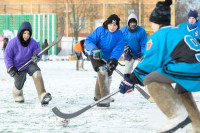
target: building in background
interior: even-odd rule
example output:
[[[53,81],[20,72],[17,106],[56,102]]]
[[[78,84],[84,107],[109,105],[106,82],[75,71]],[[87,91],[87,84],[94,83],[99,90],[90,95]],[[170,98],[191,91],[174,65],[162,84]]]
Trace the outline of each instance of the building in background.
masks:
[[[64,55],[73,53],[73,47],[76,43],[82,39],[87,37],[95,28],[101,25],[108,16],[112,14],[116,14],[120,17],[121,21],[120,26],[126,25],[129,11],[134,10],[137,15],[138,19],[138,24],[146,30],[149,35],[153,32],[150,27],[149,18],[150,14],[154,8],[157,0],[94,0],[33,0],[25,1],[23,0],[1,0],[0,9],[0,15],[9,15],[14,16],[9,19],[0,19],[0,23],[4,25],[9,22],[13,22],[13,25],[18,25],[22,21],[21,18],[28,16],[33,25],[36,24],[33,32],[33,36],[36,40],[40,39],[41,45],[47,35],[50,37],[48,41],[50,43],[55,39],[60,30],[59,19],[60,15],[64,17],[65,25],[64,36],[61,43],[57,44],[54,48],[50,54],[57,55],[60,51]],[[172,24],[175,25],[175,12],[174,5],[172,5]],[[6,28],[12,28],[10,23]],[[65,51],[60,50],[65,48],[69,49]],[[56,27],[52,25],[57,23]]]

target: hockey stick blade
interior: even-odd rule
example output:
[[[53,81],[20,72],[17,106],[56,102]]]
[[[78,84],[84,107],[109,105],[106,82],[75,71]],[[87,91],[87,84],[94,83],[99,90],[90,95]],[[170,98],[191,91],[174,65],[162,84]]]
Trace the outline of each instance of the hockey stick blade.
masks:
[[[121,66],[125,66],[125,64],[121,64],[120,62],[117,63]]]
[[[153,101],[149,95],[142,89],[137,85],[135,83],[135,88],[141,93],[144,98],[151,102],[153,102]],[[119,75],[123,77],[123,74],[117,69],[114,70],[119,74]],[[102,60],[106,63],[108,62],[106,60],[102,58]]]
[[[56,107],[55,106],[52,110],[56,116],[61,117],[59,118],[69,119],[74,118],[80,115],[88,110],[97,104],[106,99],[114,95],[120,91],[121,90],[118,90],[114,92],[109,95],[106,96],[91,104],[87,106],[76,112],[70,114],[64,113],[63,113]]]
[[[60,21],[61,29],[60,33],[56,39],[57,40],[55,40],[49,45],[39,53],[38,52],[38,56],[42,54],[47,50],[49,49],[56,44],[62,39],[64,32],[64,22],[63,17],[60,17]],[[18,71],[19,71],[31,62],[32,62],[32,59],[30,59],[30,60],[23,65],[23,66],[18,69]]]

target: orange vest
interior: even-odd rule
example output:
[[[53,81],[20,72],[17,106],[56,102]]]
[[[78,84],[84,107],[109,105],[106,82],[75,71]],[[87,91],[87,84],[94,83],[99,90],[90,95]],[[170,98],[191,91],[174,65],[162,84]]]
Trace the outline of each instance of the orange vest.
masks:
[[[81,45],[81,43],[79,42],[75,45],[74,50],[74,51],[78,51],[83,52]]]

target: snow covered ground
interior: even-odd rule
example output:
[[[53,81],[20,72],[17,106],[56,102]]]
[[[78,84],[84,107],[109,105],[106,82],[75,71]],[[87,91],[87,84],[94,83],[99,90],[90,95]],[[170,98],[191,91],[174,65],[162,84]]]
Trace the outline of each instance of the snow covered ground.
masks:
[[[39,62],[39,67],[41,68],[46,90],[52,94],[53,98],[49,105],[46,107],[41,107],[32,78],[27,75],[27,80],[24,86],[25,103],[15,103],[12,96],[13,79],[7,74],[4,62],[0,59],[0,132],[2,133],[6,132],[21,133],[37,132],[46,133],[115,133],[153,133],[165,123],[166,119],[165,117],[156,106],[155,103],[151,103],[144,99],[140,93],[136,90],[130,94],[123,95],[119,93],[114,96],[115,102],[111,104],[111,108],[104,108],[94,107],[77,117],[70,120],[68,127],[61,127],[56,125],[56,118],[51,109],[56,106],[63,112],[68,113],[75,112],[88,105],[93,103],[95,80],[96,82],[96,74],[93,70],[90,62],[85,60],[85,68],[88,71],[76,71],[75,68],[76,61],[59,61]],[[111,87],[111,92],[117,90],[119,86],[121,78],[116,72],[114,72]],[[198,105],[200,107],[199,100],[200,102],[200,93],[195,93],[194,95]],[[185,133],[185,128],[177,131],[177,133]],[[124,67],[118,66],[117,68],[122,72],[124,71]]]

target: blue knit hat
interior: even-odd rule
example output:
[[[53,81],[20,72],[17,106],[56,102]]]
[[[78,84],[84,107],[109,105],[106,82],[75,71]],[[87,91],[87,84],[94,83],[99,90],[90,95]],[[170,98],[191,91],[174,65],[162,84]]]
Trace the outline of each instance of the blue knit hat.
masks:
[[[188,18],[190,17],[194,17],[197,21],[198,19],[198,12],[195,10],[190,10],[188,14]]]

